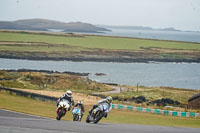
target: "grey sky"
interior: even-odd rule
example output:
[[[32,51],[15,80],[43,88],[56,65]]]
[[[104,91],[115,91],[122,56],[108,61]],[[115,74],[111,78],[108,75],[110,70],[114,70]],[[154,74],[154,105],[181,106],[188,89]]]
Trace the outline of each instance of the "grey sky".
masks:
[[[21,19],[38,18],[42,18],[61,21],[66,22],[75,22],[79,21],[84,22],[95,24],[116,25],[141,26],[150,26],[154,28],[160,28],[173,27],[177,29],[186,30],[200,30],[200,0],[0,0],[0,21],[9,21]]]

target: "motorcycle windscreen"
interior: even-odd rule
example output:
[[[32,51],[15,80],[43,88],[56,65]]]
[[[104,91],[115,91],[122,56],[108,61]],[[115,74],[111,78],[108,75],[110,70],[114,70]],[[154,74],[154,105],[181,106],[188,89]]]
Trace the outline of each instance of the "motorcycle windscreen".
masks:
[[[109,110],[108,109],[108,104],[103,104],[103,111]]]
[[[74,108],[73,113],[75,114],[79,114],[80,113],[80,109],[78,108]]]

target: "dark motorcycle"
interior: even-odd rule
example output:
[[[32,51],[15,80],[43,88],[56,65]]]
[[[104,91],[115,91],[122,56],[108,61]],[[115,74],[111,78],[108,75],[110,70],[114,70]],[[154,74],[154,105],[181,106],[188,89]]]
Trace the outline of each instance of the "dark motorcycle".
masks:
[[[96,124],[97,123],[104,117],[107,117],[107,113],[109,112],[109,105],[106,103],[102,103],[104,104],[101,104],[90,113],[89,114],[86,119],[87,124],[88,123],[92,122]]]
[[[56,119],[59,120],[61,119],[61,117],[65,116],[65,115],[67,111],[70,107],[69,102],[67,100],[63,100],[61,101],[60,101],[56,112],[57,114],[57,115]]]

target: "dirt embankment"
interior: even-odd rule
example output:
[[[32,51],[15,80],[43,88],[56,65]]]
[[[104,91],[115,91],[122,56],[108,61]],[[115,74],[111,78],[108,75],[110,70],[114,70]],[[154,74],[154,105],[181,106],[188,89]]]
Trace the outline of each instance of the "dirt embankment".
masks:
[[[100,98],[98,97],[88,95],[84,94],[77,93],[73,93],[73,97],[75,101],[75,103],[76,103],[81,100],[84,104],[85,105],[92,105],[96,104],[99,99],[100,101]],[[61,91],[63,92],[59,91],[55,91],[39,90],[23,89],[14,88],[14,89],[23,91],[28,92],[39,94],[44,95],[56,97],[58,97],[58,98],[64,94],[66,92]]]

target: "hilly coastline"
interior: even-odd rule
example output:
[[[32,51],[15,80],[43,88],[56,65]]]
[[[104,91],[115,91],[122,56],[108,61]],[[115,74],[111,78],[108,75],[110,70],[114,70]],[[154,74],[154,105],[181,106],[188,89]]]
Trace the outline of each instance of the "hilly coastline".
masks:
[[[182,30],[178,30],[172,27],[163,28],[157,29],[151,27],[143,26],[118,26],[104,25],[95,25],[97,26],[109,29],[122,29],[137,30],[152,30],[167,31],[180,31]]]
[[[47,31],[50,29],[58,29],[64,32],[81,32],[96,33],[100,32],[109,31],[108,29],[99,27],[93,25],[88,23],[78,22],[73,22],[67,23],[53,20],[43,19],[23,19],[25,20],[9,21],[0,21],[0,29],[25,30],[32,30],[43,31]]]

